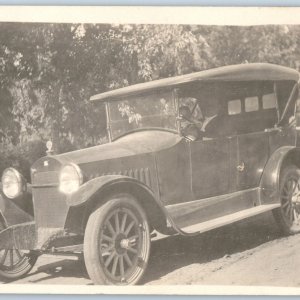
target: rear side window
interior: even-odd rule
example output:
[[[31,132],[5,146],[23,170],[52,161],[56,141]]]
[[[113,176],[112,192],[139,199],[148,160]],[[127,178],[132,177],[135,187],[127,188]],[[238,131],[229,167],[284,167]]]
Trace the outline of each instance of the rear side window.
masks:
[[[275,93],[271,93],[269,94],[263,95],[262,100],[263,109],[269,109],[276,108],[276,98]]]
[[[232,100],[228,102],[228,113],[229,115],[233,115],[240,114],[241,112],[241,100],[237,99],[239,100]]]
[[[245,112],[250,112],[259,110],[259,101],[258,97],[247,97],[245,100]]]

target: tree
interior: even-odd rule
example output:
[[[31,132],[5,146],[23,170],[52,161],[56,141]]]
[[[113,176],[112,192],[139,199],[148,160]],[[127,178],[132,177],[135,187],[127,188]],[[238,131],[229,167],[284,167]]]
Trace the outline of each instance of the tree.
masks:
[[[205,36],[211,50],[211,57],[213,57],[212,65],[214,67],[233,64],[257,62],[266,62],[278,64],[296,68],[299,64],[299,26],[279,26],[271,25],[269,26],[208,26],[205,28],[199,26],[194,29],[195,35],[199,32]]]
[[[101,24],[33,24],[1,23],[0,28],[1,45],[0,50],[0,93],[1,99],[0,138],[16,144],[37,137],[41,139],[52,139],[59,152],[105,141],[105,115],[103,107],[89,103],[89,97],[94,94],[136,83],[187,73],[224,65],[251,62],[271,62],[297,68],[300,66],[299,55],[299,26],[252,26],[248,27],[216,26]]]

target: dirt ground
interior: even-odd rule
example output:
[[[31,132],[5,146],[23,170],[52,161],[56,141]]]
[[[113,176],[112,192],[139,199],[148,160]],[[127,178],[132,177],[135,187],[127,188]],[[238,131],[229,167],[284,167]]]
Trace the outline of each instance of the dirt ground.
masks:
[[[181,284],[185,285],[200,284],[235,285],[261,285],[295,287],[300,287],[300,235],[285,237],[281,235],[270,213],[268,213],[251,219],[224,227],[195,237],[188,237],[176,236],[160,239],[152,243],[151,255],[148,268],[141,284],[148,285],[172,285]],[[80,284],[85,285],[92,284],[87,275],[83,261],[69,257],[41,256],[32,272],[24,278],[12,283],[59,284]]]

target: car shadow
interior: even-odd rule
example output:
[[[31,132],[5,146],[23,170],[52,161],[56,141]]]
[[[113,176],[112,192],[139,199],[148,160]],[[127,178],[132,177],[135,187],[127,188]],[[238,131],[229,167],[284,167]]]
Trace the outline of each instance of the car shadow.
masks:
[[[174,236],[161,240],[152,243],[151,254],[148,268],[144,277],[140,284],[144,284],[156,280],[176,270],[191,264],[202,264],[237,253],[252,249],[265,243],[280,238],[282,235],[273,218],[272,213],[266,213],[261,215],[213,230],[193,237],[181,236]]]
[[[195,236],[189,237],[177,235],[153,241],[151,248],[150,260],[144,277],[140,284],[145,284],[157,280],[173,271],[192,264],[204,264],[226,256],[252,249],[258,246],[281,237],[281,234],[270,212],[262,215],[258,216]],[[57,260],[53,259],[48,264],[46,258],[39,267],[29,274],[28,283],[44,283],[51,279],[66,277],[73,278],[84,279],[84,284],[93,284],[85,281],[89,279],[83,259],[76,260],[64,259]],[[40,273],[48,275],[36,278]]]
[[[27,281],[30,283],[42,283],[50,279],[61,278],[63,277],[68,278],[76,278],[89,279],[83,259],[74,260],[72,259],[63,259],[53,262],[44,264],[38,267],[35,271],[30,273],[30,277],[33,277]],[[48,275],[40,278],[34,279],[36,274],[40,274],[41,272]],[[91,284],[93,283],[88,283]]]

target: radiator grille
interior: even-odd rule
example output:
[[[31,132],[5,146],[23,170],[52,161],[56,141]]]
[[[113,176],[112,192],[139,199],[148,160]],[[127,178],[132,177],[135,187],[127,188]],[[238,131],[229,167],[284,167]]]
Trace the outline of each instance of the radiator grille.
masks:
[[[59,173],[56,171],[49,171],[45,172],[38,172],[33,175],[33,179],[32,181],[33,185],[43,185],[54,184],[54,185],[59,183]]]
[[[68,208],[65,200],[66,196],[59,192],[57,187],[37,187],[33,189],[33,197],[35,209],[35,220],[38,227],[46,227],[44,228],[54,227],[59,228],[64,226],[65,219]]]

